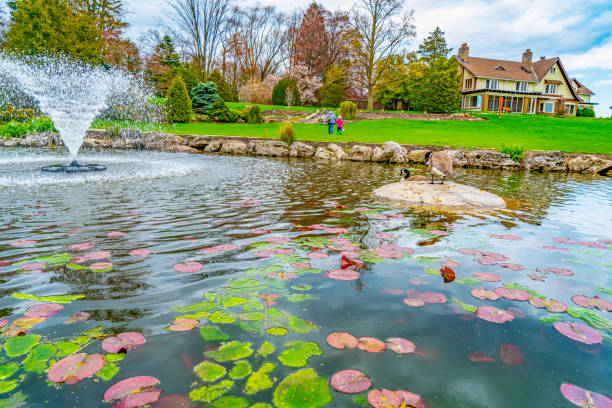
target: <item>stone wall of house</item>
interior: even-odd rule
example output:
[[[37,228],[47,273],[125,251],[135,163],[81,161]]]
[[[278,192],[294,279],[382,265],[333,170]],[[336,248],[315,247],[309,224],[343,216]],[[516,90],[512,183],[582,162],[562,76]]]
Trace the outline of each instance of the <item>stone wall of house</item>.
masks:
[[[447,152],[451,157],[455,167],[464,167],[513,171],[548,172],[570,172],[599,175],[612,176],[612,157],[603,155],[567,154],[558,151],[528,152],[520,163],[513,161],[509,155],[493,150],[480,149],[472,150],[457,150],[441,147],[425,147],[410,145],[401,145],[392,141],[379,145],[372,144],[295,142],[290,147],[278,140],[237,137],[225,137],[194,135],[181,135],[153,132],[142,132],[132,129],[124,129],[113,139],[103,130],[92,130],[87,132],[82,149],[101,150],[111,149],[120,150],[148,150],[189,153],[206,153],[279,157],[288,157],[335,161],[340,160],[397,163],[424,163],[425,154],[433,149]],[[63,144],[57,134],[51,133],[30,134],[23,138],[0,139],[0,146],[14,147],[62,148]]]

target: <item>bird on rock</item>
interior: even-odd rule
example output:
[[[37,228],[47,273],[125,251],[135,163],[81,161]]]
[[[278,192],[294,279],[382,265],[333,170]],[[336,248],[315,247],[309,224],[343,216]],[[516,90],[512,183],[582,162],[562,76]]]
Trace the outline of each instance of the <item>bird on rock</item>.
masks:
[[[425,162],[428,168],[431,173],[431,184],[434,184],[434,176],[438,176],[443,178],[441,183],[443,184],[445,179],[451,176],[453,171],[453,165],[451,157],[447,153],[443,152],[428,152],[425,156]]]
[[[424,176],[416,175],[412,176],[409,169],[405,168],[401,170],[400,174],[401,180],[410,181],[429,181],[429,178]]]

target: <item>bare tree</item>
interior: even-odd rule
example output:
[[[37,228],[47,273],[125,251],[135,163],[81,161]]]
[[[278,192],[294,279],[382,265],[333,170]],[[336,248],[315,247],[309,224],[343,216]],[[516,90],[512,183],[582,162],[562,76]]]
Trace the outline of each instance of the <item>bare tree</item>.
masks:
[[[212,70],[218,48],[229,27],[231,8],[230,0],[166,0],[171,9],[170,18],[174,24],[174,32],[186,42],[194,62],[198,68],[200,77],[205,77]]]
[[[350,46],[354,64],[355,80],[368,91],[368,108],[373,109],[374,90],[381,76],[385,74],[387,68],[384,62],[388,56],[399,53],[402,47],[408,43],[415,35],[415,28],[413,24],[413,10],[404,12],[404,0],[360,0],[351,16],[352,28],[350,35]]]

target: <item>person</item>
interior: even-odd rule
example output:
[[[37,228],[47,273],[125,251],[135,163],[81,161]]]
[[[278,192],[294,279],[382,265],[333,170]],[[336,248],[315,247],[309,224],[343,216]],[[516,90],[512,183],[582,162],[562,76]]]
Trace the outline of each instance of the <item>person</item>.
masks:
[[[344,123],[341,116],[338,116],[338,118],[336,122],[337,129],[337,133],[340,135],[343,133]]]
[[[331,135],[333,134],[334,125],[336,121],[336,117],[333,111],[329,111],[326,117],[328,125],[328,134]]]

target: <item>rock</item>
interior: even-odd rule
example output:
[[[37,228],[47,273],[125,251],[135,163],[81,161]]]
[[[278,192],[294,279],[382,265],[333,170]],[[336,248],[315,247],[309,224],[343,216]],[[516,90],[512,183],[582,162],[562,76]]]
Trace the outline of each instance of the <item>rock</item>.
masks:
[[[111,142],[111,148],[119,150],[120,149],[133,148],[132,144],[130,142],[129,146],[126,146],[126,141],[125,141],[122,139],[113,139]]]
[[[294,142],[290,147],[290,157],[312,157],[315,152],[315,148],[308,144],[300,142]]]
[[[188,146],[199,150],[203,150],[212,142],[213,138],[209,136],[193,135],[186,135],[184,138],[184,143]]]
[[[17,138],[6,138],[4,141],[4,147],[15,147],[20,145],[21,140]]]
[[[497,151],[489,150],[473,150],[471,151],[465,151],[464,155],[467,161],[467,166],[488,169],[518,170],[521,167],[520,164],[512,160],[509,155]]]
[[[345,160],[347,157],[347,153],[339,145],[335,144],[328,144],[327,149],[333,154],[335,159],[340,160]]]
[[[320,160],[331,160],[335,159],[335,156],[333,152],[324,147],[318,147],[316,151],[314,157],[315,159]]]
[[[458,207],[481,208],[505,208],[506,205],[504,199],[494,194],[466,185],[449,182],[442,184],[437,183],[433,185],[426,181],[403,182],[403,181],[383,186],[373,192],[375,198],[394,201],[411,205],[422,206],[443,206]]]
[[[108,139],[91,139],[87,138],[83,140],[83,144],[82,146],[86,148],[112,148],[112,141]]]
[[[246,143],[238,140],[224,140],[220,149],[221,153],[238,155],[242,155],[247,154],[248,150]]]
[[[525,156],[523,164],[526,170],[532,171],[555,172],[566,171],[566,163],[565,158],[561,152],[557,151],[550,151],[546,152],[528,152]]]
[[[445,150],[447,151],[443,151],[450,156],[453,163],[453,167],[467,167],[468,165],[467,159],[465,157],[464,151],[460,150]]]
[[[252,154],[264,156],[283,157],[289,156],[289,148],[286,143],[276,140],[255,140],[248,143],[248,149]]]
[[[214,139],[210,141],[210,142],[204,149],[205,152],[210,153],[218,152],[220,150],[223,143],[223,140],[219,139]]]
[[[432,150],[410,150],[408,154],[408,161],[412,163],[420,163],[424,164],[425,162],[425,155]]]
[[[198,153],[200,153],[200,151],[194,148],[188,146],[182,145],[178,145],[180,146],[176,146],[176,152],[193,154]]]
[[[106,130],[102,129],[89,129],[91,130],[87,130],[85,137],[86,139],[107,140],[110,138],[107,134]]]
[[[142,137],[142,134],[140,130],[128,128],[124,128],[119,131],[119,137],[125,139],[138,139]]]
[[[401,163],[405,163],[408,159],[408,155],[405,149],[395,142],[389,141],[383,144],[382,148],[375,148],[372,157],[372,161],[380,162]]]
[[[140,143],[143,149],[150,150],[164,151],[169,152],[176,151],[178,146],[183,145],[183,140],[180,136],[173,134],[154,132],[148,132],[144,133],[140,139]]]
[[[358,145],[354,145],[349,151],[347,156],[348,160],[357,161],[371,161],[373,153],[373,149],[368,146]]]
[[[36,133],[34,134],[28,134],[21,140],[20,145],[27,147],[50,147],[53,143],[52,134],[44,133]]]
[[[567,165],[568,171],[573,172],[581,173],[602,174],[607,174],[612,168],[612,160],[605,159],[592,155],[583,155],[571,158],[567,161]]]

